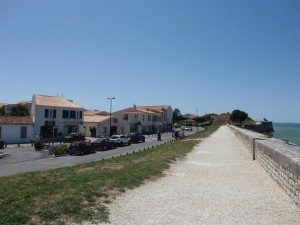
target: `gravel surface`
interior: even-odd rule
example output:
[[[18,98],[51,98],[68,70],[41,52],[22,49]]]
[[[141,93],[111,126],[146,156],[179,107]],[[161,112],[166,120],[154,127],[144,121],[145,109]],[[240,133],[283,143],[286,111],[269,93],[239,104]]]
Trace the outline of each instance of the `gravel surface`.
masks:
[[[110,212],[110,224],[117,225],[166,225],[227,224],[286,224],[300,224],[300,209],[279,187],[256,161],[252,161],[252,156],[235,137],[227,127],[223,126],[219,130],[196,146],[193,152],[188,155],[186,159],[175,164],[166,172],[166,176],[154,182],[150,182],[119,197],[109,206]]]

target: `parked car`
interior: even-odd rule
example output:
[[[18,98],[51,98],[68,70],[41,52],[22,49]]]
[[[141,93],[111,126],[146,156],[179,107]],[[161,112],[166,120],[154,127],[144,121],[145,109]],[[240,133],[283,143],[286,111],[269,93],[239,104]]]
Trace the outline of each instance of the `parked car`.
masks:
[[[70,144],[69,149],[70,155],[77,154],[83,155],[86,154],[94,153],[96,152],[94,147],[90,142],[80,141],[75,141]]]
[[[118,144],[118,146],[129,145],[131,144],[131,142],[129,138],[125,135],[115,135],[111,136],[110,140]]]
[[[192,131],[192,127],[186,126],[182,126],[181,129],[183,131]]]
[[[145,142],[145,137],[142,133],[136,132],[132,133],[127,134],[127,137],[131,139],[129,140],[134,143],[141,142]]]
[[[84,141],[85,139],[85,135],[86,134],[82,133],[76,132],[78,133],[71,133],[65,136],[64,138],[64,142],[70,143],[74,141]]]
[[[99,150],[114,149],[118,146],[118,144],[114,142],[107,138],[98,138],[93,141],[90,143],[94,146],[95,150]]]

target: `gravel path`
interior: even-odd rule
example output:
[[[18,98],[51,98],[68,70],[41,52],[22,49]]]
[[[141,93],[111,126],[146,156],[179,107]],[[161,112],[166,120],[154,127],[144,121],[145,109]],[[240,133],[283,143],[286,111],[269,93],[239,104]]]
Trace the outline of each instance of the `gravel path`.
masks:
[[[123,196],[118,197],[115,202],[110,205],[110,222],[114,225],[165,225],[230,224],[286,224],[300,224],[300,209],[279,187],[256,161],[252,161],[251,155],[235,137],[227,127],[223,126],[211,136],[195,147],[194,151],[189,154],[186,159],[173,165],[166,176],[134,190],[126,192]]]

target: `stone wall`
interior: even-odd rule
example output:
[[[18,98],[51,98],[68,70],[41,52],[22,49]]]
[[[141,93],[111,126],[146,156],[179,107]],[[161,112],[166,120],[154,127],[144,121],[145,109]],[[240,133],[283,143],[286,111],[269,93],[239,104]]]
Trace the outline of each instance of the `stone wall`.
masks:
[[[264,135],[240,128],[233,126],[229,126],[231,129],[244,145],[250,152],[252,156],[252,158],[257,160],[288,195],[292,198],[294,202],[300,206],[300,147],[288,144],[283,141],[273,138],[266,138]]]

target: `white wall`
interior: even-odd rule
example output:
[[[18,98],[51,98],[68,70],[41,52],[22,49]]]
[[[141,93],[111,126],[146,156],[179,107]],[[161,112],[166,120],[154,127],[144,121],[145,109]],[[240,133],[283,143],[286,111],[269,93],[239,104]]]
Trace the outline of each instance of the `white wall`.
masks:
[[[84,114],[83,109],[79,108],[66,108],[47,106],[43,106],[35,105],[35,109],[33,110],[34,114],[35,134],[36,135],[40,133],[40,127],[45,125],[45,121],[55,121],[55,126],[59,127],[58,128],[58,133],[60,132],[64,133],[64,127],[68,125],[74,125],[79,126],[79,132],[84,132],[84,127],[83,122]],[[82,119],[78,118],[74,119],[70,118],[63,118],[63,110],[67,110],[82,111]],[[54,110],[56,110],[56,118],[45,118],[45,109]]]
[[[5,143],[8,144],[25,143],[30,143],[34,135],[34,126],[32,125],[0,125],[1,129],[1,137],[0,139],[4,140]],[[25,138],[21,138],[21,127],[27,127],[27,137]]]

